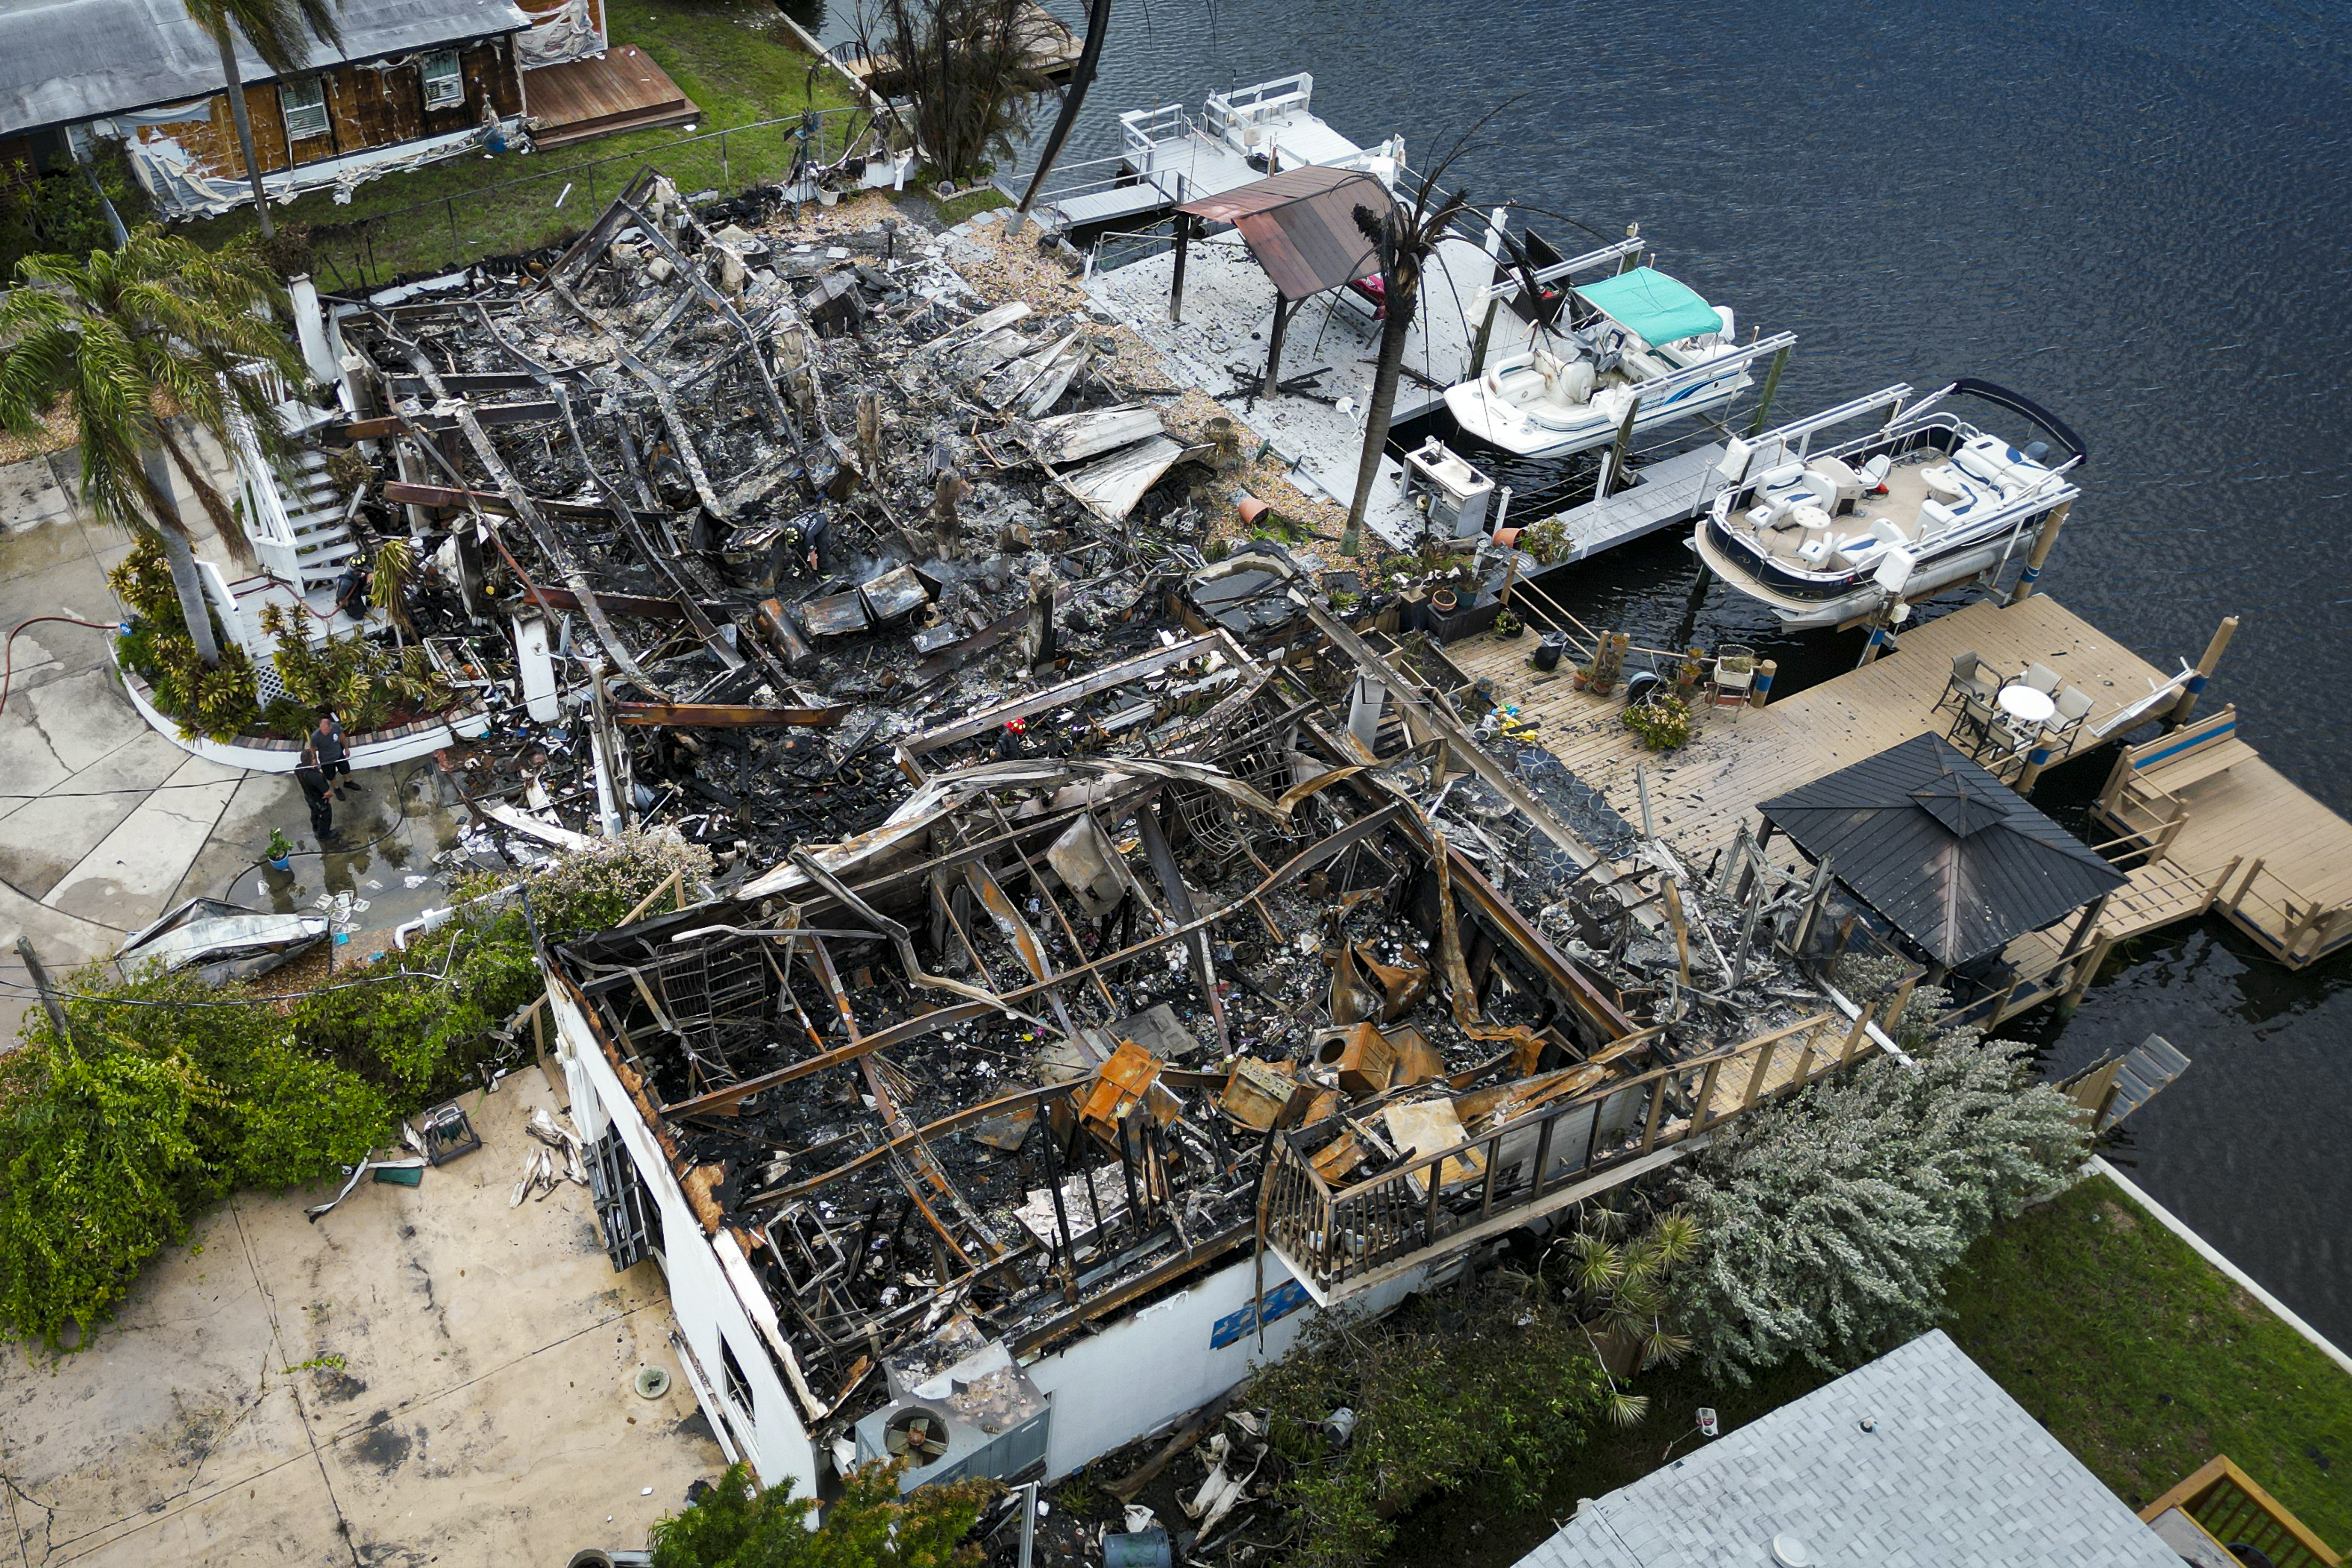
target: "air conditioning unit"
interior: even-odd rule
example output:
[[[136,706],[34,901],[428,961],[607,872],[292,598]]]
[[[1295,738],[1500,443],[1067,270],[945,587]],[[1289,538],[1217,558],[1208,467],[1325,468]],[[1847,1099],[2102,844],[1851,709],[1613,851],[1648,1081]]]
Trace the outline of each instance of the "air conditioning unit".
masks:
[[[1003,1341],[983,1340],[968,1317],[958,1316],[923,1344],[884,1363],[891,1399],[855,1423],[856,1463],[904,1457],[911,1461],[899,1479],[902,1493],[922,1485],[979,1478],[1009,1481],[1044,1462],[1050,1426],[1051,1403],[1013,1361]]]

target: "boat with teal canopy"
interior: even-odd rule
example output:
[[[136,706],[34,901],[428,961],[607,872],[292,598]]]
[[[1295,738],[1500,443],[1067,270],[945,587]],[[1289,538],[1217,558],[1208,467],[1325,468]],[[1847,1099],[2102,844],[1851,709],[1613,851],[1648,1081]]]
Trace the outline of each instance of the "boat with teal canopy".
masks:
[[[1577,297],[1654,348],[1698,335],[1722,332],[1723,322],[1717,311],[1691,288],[1649,267],[1640,267],[1573,289]]]
[[[1784,332],[1739,343],[1732,309],[1712,305],[1688,286],[1646,265],[1571,287],[1569,298],[1546,294],[1566,309],[1537,316],[1538,333],[1528,351],[1496,359],[1479,374],[1447,388],[1444,400],[1464,434],[1517,456],[1549,459],[1606,447],[1630,427],[1630,437],[1646,437],[1658,427],[1717,414],[1753,384],[1748,369],[1755,360],[1785,351],[1794,340]],[[1534,286],[1621,261],[1637,242],[1630,240],[1534,272]]]

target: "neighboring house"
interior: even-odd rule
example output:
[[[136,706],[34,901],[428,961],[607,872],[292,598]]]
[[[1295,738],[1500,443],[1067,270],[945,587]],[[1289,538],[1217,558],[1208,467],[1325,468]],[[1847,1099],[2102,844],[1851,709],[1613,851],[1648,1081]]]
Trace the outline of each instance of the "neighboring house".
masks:
[[[240,44],[238,57],[257,159],[273,200],[454,155],[478,145],[498,122],[502,141],[529,110],[524,74],[530,68],[573,60],[604,49],[601,7],[586,0],[375,0],[341,11],[343,48],[315,47],[304,72],[279,78]],[[14,0],[0,8],[0,182],[67,170],[100,137],[123,141],[138,178],[167,218],[222,212],[249,198],[249,185],[224,83],[217,46],[188,16],[181,0]]]
[[[1582,1504],[1571,1522],[1518,1563],[1517,1568],[2180,1568],[2184,1559],[2204,1568],[2311,1568],[2334,1563],[2333,1554],[2297,1556],[2273,1543],[2269,1555],[2231,1557],[2241,1529],[2225,1524],[2219,1542],[2178,1507],[2151,1529],[1940,1331],[1935,1331],[1800,1399],[1709,1442],[1627,1487]]]

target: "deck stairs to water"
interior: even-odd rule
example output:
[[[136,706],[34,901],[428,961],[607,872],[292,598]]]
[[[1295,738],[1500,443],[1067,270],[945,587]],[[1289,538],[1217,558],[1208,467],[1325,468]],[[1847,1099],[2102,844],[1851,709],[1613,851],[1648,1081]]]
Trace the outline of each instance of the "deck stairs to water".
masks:
[[[2190,1060],[2162,1036],[2153,1035],[2120,1057],[2107,1056],[2057,1085],[2088,1114],[2094,1133],[2106,1131],[2153,1099],[2187,1069]]]

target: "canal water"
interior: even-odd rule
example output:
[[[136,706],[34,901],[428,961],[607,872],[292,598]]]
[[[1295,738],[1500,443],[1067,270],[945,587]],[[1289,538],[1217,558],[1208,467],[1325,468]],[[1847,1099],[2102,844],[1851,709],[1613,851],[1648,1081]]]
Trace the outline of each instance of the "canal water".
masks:
[[[1842,6],[1766,0],[1731,8],[1627,0],[1606,5],[1459,0],[1217,0],[1215,5],[1126,3],[1068,158],[1116,153],[1118,112],[1310,69],[1318,112],[1360,143],[1400,133],[1423,169],[1467,135],[1454,174],[1480,206],[1514,202],[1560,247],[1639,222],[1667,268],[1753,326],[1801,335],[1775,407],[1789,416],[1901,380],[1924,388],[1970,374],[2016,388],[2069,420],[2091,448],[2079,501],[2045,580],[2048,589],[2161,666],[2196,658],[2223,614],[2243,618],[2208,703],[2237,703],[2247,739],[2318,799],[2351,815],[2352,579],[2345,537],[2352,501],[2352,8],[2319,0],[2076,0],[2067,5],[1874,0]],[[2186,1077],[2134,1119],[2117,1163],[2324,1331],[2352,1346],[2352,959],[2291,975],[2210,921],[2137,944],[2065,1027],[2021,1025],[2059,1073],[2162,1032],[2193,1059]],[[1747,642],[1780,659],[1783,681],[1822,679],[1853,663],[1859,635],[1786,637],[1751,603],[1717,585],[1694,600],[1695,560],[1664,537],[1592,563],[1570,599],[1583,619],[1637,635]],[[2062,815],[2096,787],[2078,773],[2044,787]]]

